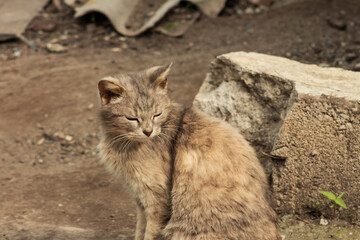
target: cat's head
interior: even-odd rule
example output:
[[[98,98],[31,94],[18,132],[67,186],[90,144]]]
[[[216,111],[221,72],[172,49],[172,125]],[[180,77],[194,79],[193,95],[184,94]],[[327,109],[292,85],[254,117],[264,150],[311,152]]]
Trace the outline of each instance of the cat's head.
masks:
[[[122,74],[112,77],[106,77],[99,81],[98,86],[101,103],[100,117],[106,132],[113,137],[122,140],[129,139],[133,141],[141,142],[146,141],[157,136],[161,133],[164,122],[167,120],[171,104],[167,94],[167,77],[172,64],[165,66],[156,66],[140,72]]]

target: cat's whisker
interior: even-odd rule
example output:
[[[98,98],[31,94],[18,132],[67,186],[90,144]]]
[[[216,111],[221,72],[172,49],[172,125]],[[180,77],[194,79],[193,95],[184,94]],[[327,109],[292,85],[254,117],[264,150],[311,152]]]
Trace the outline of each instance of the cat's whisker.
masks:
[[[122,152],[125,152],[127,149],[128,143],[129,145],[130,140],[129,139],[123,144],[122,148]]]
[[[120,142],[127,139],[127,136],[124,134],[120,135],[119,135],[115,137],[111,140],[110,141],[110,145],[111,147]]]
[[[169,138],[171,137],[161,132],[158,136],[160,137],[158,138],[165,140],[165,141],[167,144],[171,144],[171,140],[173,139]]]
[[[115,138],[110,141],[112,142],[118,142],[126,139],[126,137],[125,136],[122,136]]]

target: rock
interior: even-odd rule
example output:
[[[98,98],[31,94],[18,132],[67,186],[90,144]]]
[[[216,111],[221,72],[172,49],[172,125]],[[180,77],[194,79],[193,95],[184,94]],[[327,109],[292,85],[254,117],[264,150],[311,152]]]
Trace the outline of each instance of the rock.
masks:
[[[238,8],[236,8],[235,11],[238,15],[243,15],[244,13],[244,11],[242,9]]]
[[[55,137],[53,138],[60,140],[64,140],[65,138],[65,134],[61,132],[55,132],[53,136]]]
[[[250,0],[250,2],[257,5],[266,6],[270,6],[273,1],[274,0]]]
[[[71,7],[75,7],[76,3],[76,0],[64,0],[64,3],[69,6]]]
[[[13,51],[13,56],[18,57],[20,57],[22,53],[22,51],[20,49],[16,48],[14,48]]]
[[[345,56],[345,60],[348,62],[351,62],[357,58],[357,57],[356,53],[352,52],[351,53],[347,53]]]
[[[71,142],[73,139],[73,137],[69,135],[67,135],[66,137],[65,135],[65,140],[69,142]]]
[[[0,60],[4,61],[8,60],[8,56],[5,54],[0,54]]]
[[[346,130],[346,126],[345,125],[341,125],[339,128],[339,130]]]
[[[63,10],[62,9],[62,1],[60,0],[54,0],[52,1],[54,5],[57,9],[59,11]]]
[[[327,22],[329,26],[339,30],[346,30],[346,28],[347,26],[345,21],[340,19],[330,18],[332,19],[327,19]]]
[[[255,12],[255,10],[251,7],[249,7],[245,9],[245,13],[248,14],[254,14]]]
[[[66,52],[67,50],[67,48],[60,44],[54,43],[48,43],[46,46],[47,50],[50,52],[55,53],[59,53]]]
[[[330,223],[324,218],[321,218],[320,221],[320,225],[325,226],[326,226]]]
[[[89,110],[93,109],[94,107],[94,103],[93,105],[92,103],[88,105],[87,108]]]
[[[354,71],[360,71],[360,62],[356,64],[355,64],[352,69]]]
[[[123,50],[121,48],[115,47],[117,48],[112,48],[111,51],[114,52],[120,52]]]
[[[282,205],[275,207],[280,214],[306,214],[309,210],[309,197],[318,202],[323,201],[318,191],[330,191],[338,195],[342,192],[346,192],[346,203],[349,208],[357,206],[360,198],[360,163],[360,73],[334,68],[324,68],[314,65],[304,64],[284,58],[254,53],[237,52],[219,56],[211,63],[210,70],[194,101],[193,105],[213,116],[225,120],[238,129],[255,148],[260,159],[263,151],[269,155],[286,157],[282,160],[272,160],[272,174],[274,198],[275,202],[280,201]],[[340,211],[330,208],[324,209],[324,215],[342,218],[351,222],[360,221],[360,209],[355,211]]]
[[[40,31],[47,32],[51,32],[55,31],[57,27],[56,23],[52,22],[47,22],[49,21],[44,19],[42,20],[38,20],[33,22],[31,26],[31,30],[32,29],[37,32]]]
[[[119,40],[123,42],[124,42],[128,39],[127,38],[122,36],[118,38],[120,39]]]
[[[314,149],[311,153],[311,157],[312,155],[314,157],[318,155],[318,152],[315,150]]]
[[[41,145],[45,142],[45,138],[44,137],[42,138],[37,141],[37,145]]]

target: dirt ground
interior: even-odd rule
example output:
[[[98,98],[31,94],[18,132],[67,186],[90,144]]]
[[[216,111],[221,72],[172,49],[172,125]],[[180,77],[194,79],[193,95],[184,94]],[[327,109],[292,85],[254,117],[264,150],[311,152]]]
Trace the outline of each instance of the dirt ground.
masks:
[[[0,42],[0,235],[0,239],[130,239],[134,232],[135,220],[134,206],[121,186],[100,166],[95,148],[98,142],[97,111],[97,81],[103,77],[117,72],[134,71],[156,65],[174,62],[169,81],[172,98],[182,104],[190,105],[208,70],[208,65],[216,55],[233,51],[253,51],[287,57],[298,61],[357,70],[360,63],[360,2],[356,0],[306,0],[276,5],[257,13],[247,14],[234,10],[239,1],[231,1],[219,17],[211,19],[203,15],[181,38],[172,38],[150,31],[139,37],[129,38],[117,35],[107,21],[98,14],[78,20],[72,18],[72,10],[64,7],[59,13],[51,4],[34,19],[24,35],[30,40],[34,40],[37,48],[30,48],[20,41]],[[360,239],[351,225],[347,226],[351,231],[344,237],[337,237],[328,230],[323,231],[324,235],[309,235],[307,239]],[[59,54],[48,52],[45,47],[48,42],[59,43],[67,47],[67,51]],[[296,226],[312,221],[320,222],[308,215],[293,221]],[[285,239],[299,239],[296,234],[289,234],[286,226],[281,225]]]

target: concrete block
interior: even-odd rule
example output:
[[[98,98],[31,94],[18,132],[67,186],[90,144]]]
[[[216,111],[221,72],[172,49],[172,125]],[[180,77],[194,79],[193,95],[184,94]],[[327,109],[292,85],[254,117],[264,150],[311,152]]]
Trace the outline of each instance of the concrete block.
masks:
[[[322,214],[329,217],[339,217],[352,222],[359,221],[360,215],[360,73],[336,68],[324,68],[314,65],[304,64],[284,58],[255,53],[236,52],[219,56],[211,63],[210,70],[194,101],[194,105],[209,114],[225,120],[240,130],[247,140],[251,142],[257,151],[259,158],[263,159],[266,154],[273,155],[271,167],[272,171],[272,184],[277,211],[281,213],[314,214]],[[325,198],[318,191],[330,191],[338,195],[345,191],[343,198],[349,209],[330,208],[330,204],[324,202]]]

